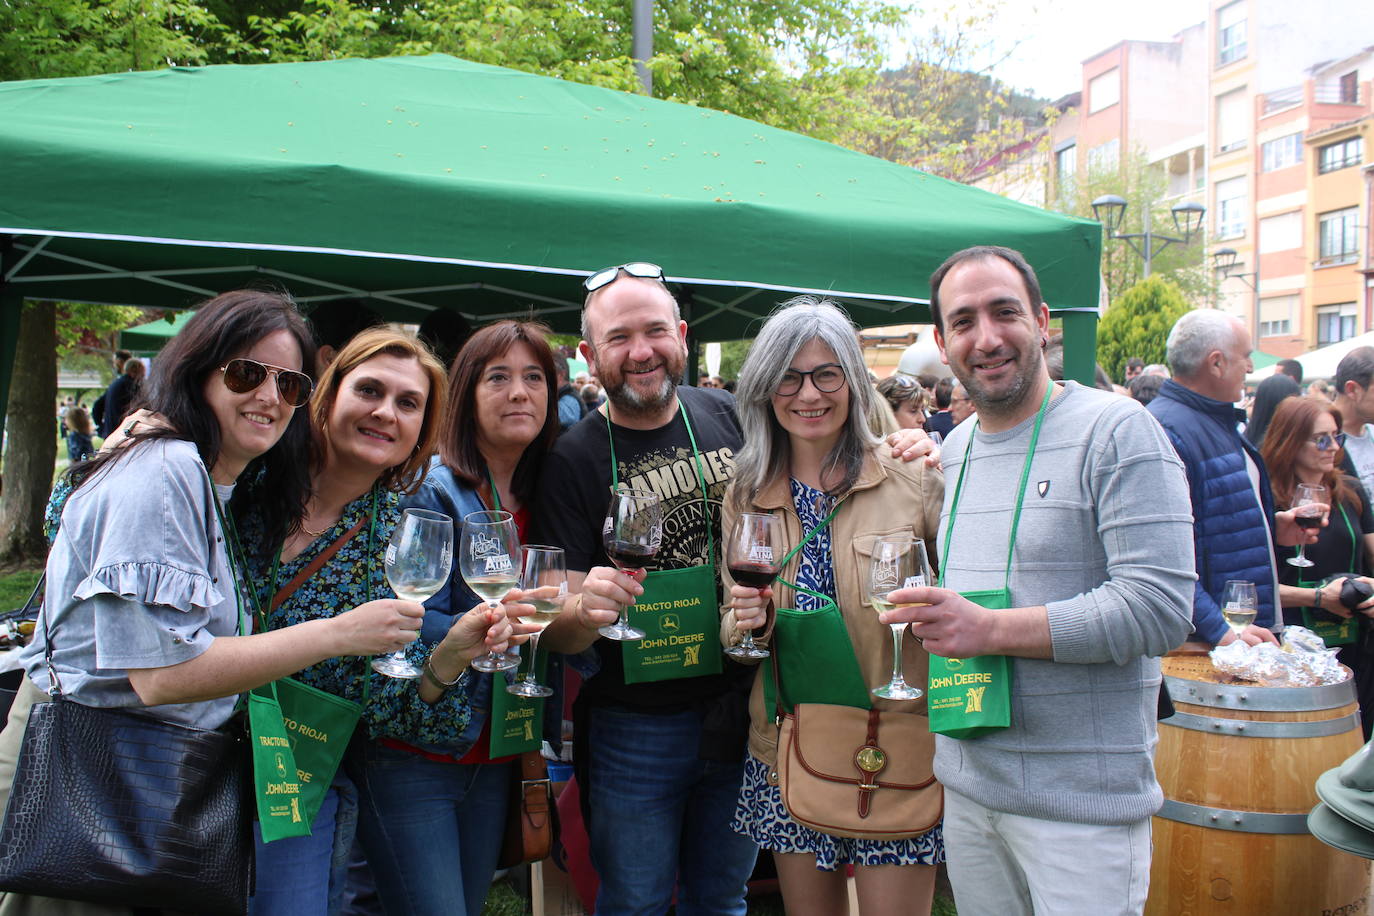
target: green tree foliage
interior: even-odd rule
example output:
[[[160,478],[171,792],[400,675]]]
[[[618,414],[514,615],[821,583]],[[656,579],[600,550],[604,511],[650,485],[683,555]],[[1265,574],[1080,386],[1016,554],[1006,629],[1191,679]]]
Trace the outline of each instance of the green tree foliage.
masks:
[[[58,303],[56,321],[57,331],[57,354],[60,360],[68,357],[79,347],[99,347],[102,340],[137,323],[144,318],[144,310],[136,307],[112,306],[81,303]],[[108,363],[107,355],[101,358]]]
[[[1173,282],[1158,274],[1137,283],[1114,300],[1098,326],[1097,356],[1099,362],[1116,383],[1124,383],[1126,360],[1137,356],[1147,364],[1165,362],[1165,342],[1172,325],[1191,308],[1180,290]]]
[[[1150,164],[1144,150],[1136,150],[1120,162],[1085,169],[1081,180],[1064,189],[1052,208],[1064,213],[1094,219],[1091,202],[1102,195],[1115,194],[1129,202],[1124,221],[1118,232],[1139,233],[1143,231],[1142,209],[1150,201],[1151,232],[1182,238],[1175,228],[1170,210],[1179,200],[1168,196],[1167,178],[1161,168]],[[1214,272],[1207,266],[1205,253],[1210,248],[1205,238],[1196,235],[1190,245],[1170,244],[1161,251],[1157,239],[1154,246],[1157,253],[1152,260],[1152,275],[1169,279],[1188,300],[1200,307],[1215,297],[1216,285]],[[1111,303],[1143,279],[1144,260],[1127,242],[1107,240],[1104,233],[1102,271]],[[1135,240],[1136,244],[1143,245],[1143,240]]]

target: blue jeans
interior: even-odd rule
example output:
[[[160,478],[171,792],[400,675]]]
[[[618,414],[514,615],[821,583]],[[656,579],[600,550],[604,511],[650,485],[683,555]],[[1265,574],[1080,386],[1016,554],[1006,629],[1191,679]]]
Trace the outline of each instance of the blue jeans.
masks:
[[[334,916],[341,913],[348,856],[353,844],[358,814],[357,789],[340,768],[312,825],[312,835],[282,839],[263,844],[259,825],[254,823],[256,872],[254,893],[249,903],[249,916]]]
[[[652,715],[611,708],[595,708],[590,711],[588,776],[589,835],[591,858],[601,881],[596,908],[597,916],[659,916],[667,910],[676,889],[678,916],[745,916],[745,888],[759,851],[753,841],[734,832],[731,823],[743,776],[743,764],[699,760],[701,721],[695,710],[671,715]]]
[[[504,830],[512,763],[468,765],[433,761],[418,755],[369,743],[365,755],[358,832],[374,876],[379,897],[388,916],[479,916],[494,876]]]

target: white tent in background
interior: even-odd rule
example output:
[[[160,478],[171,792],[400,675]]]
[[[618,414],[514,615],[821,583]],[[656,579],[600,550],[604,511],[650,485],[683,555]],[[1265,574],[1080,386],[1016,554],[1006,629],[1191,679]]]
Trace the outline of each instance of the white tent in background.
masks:
[[[1342,358],[1354,349],[1364,346],[1374,346],[1374,332],[1370,332],[1302,354],[1296,358],[1303,368],[1304,383],[1320,378],[1334,379],[1338,365]],[[1247,381],[1254,382],[1267,378],[1276,371],[1276,366],[1267,366],[1247,375]]]

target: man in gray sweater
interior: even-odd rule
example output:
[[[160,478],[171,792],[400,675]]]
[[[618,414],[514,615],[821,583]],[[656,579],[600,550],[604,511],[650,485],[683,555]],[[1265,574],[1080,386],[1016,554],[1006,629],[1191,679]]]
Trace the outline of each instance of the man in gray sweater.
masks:
[[[945,831],[950,876],[962,915],[1141,913],[1146,896],[1151,858],[1149,817],[1163,804],[1152,761],[1160,670],[1159,658],[1188,635],[1194,576],[1192,522],[1185,471],[1160,427],[1136,401],[1049,377],[1043,358],[1049,319],[1034,273],[1017,251],[983,246],[952,255],[932,276],[932,309],[942,357],[973,398],[979,421],[957,428],[945,442],[946,493],[940,535],[943,588],[907,588],[892,595],[903,607],[882,615],[885,622],[906,622],[931,654],[952,658],[999,655],[1011,657],[1011,727],[962,741],[938,736],[935,771],[946,790]],[[988,610],[960,594],[1006,588],[1005,610]]]

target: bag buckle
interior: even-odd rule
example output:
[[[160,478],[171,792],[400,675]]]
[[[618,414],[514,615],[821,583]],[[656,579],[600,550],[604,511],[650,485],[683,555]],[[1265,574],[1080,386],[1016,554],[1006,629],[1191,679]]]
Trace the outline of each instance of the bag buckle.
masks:
[[[876,745],[866,744],[857,750],[854,757],[854,764],[861,772],[870,776],[874,776],[882,771],[887,766],[887,756],[884,750]],[[872,788],[867,785],[860,788]]]

